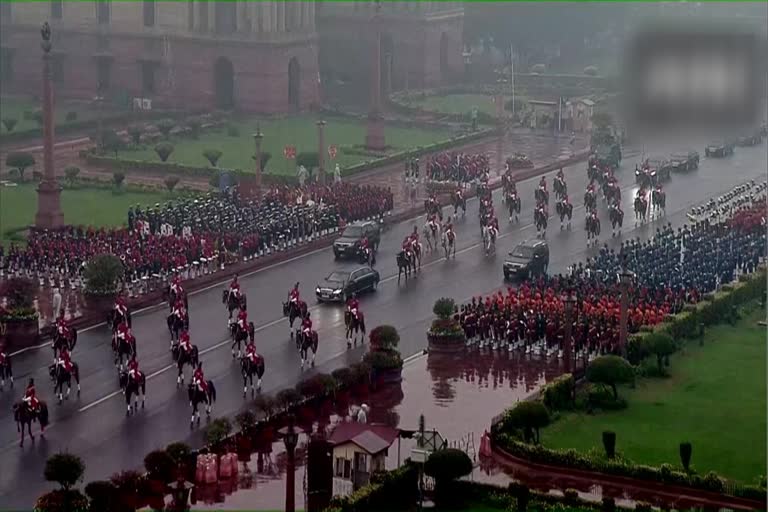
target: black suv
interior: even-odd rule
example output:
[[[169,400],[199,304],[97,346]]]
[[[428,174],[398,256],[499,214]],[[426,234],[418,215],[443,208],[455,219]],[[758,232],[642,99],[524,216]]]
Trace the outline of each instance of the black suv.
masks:
[[[381,231],[379,225],[373,221],[357,221],[346,226],[341,235],[333,244],[333,250],[335,258],[350,257],[360,257],[359,246],[364,237],[368,238],[369,247],[375,252],[379,246]]]
[[[520,243],[507,257],[503,265],[503,270],[505,279],[522,278],[531,277],[546,273],[549,261],[549,251],[547,243],[543,240],[536,239]]]

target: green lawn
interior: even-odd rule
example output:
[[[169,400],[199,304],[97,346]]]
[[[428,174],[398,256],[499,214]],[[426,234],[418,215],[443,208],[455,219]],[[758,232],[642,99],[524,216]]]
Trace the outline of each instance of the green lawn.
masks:
[[[130,206],[138,204],[145,205],[165,201],[165,194],[159,192],[135,193],[126,193],[114,196],[110,190],[85,188],[87,189],[67,190],[62,191],[62,207],[66,223],[77,225],[113,226],[122,225],[127,222],[127,211]],[[34,223],[37,204],[35,185],[30,183],[14,187],[0,186],[0,243],[8,243],[8,231],[28,226]]]
[[[24,111],[33,112],[43,107],[40,101],[35,101],[31,98],[9,97],[2,97],[0,100],[0,119],[16,119],[17,123],[13,131],[23,131],[35,128],[39,126],[34,119],[24,119]],[[76,103],[70,102],[57,105],[55,111],[55,120],[57,126],[67,125],[66,114],[71,111],[77,112],[77,121],[92,119],[97,116],[97,111],[94,106],[84,103]],[[3,124],[0,122],[0,133],[4,134],[8,132]],[[108,114],[107,109],[105,108],[105,118]]]
[[[492,116],[496,116],[497,108],[493,100],[494,96],[479,94],[451,94],[443,96],[429,96],[421,100],[413,101],[411,105],[423,108],[428,111],[449,114],[466,114],[471,112],[473,108],[477,108],[478,112],[485,113]],[[511,99],[511,96],[504,96],[504,103]],[[521,98],[516,97],[516,100]]]
[[[256,130],[257,119],[230,123],[239,130],[239,136],[229,136],[225,128],[204,132],[198,140],[187,138],[172,138],[175,149],[168,161],[202,167],[210,165],[202,154],[205,149],[219,149],[223,154],[218,163],[218,167],[246,170],[254,169],[253,156],[255,152],[253,134]],[[286,161],[282,152],[286,145],[294,145],[298,153],[317,150],[317,118],[310,116],[302,116],[275,120],[266,120],[259,122],[263,135],[262,150],[271,153],[272,158],[267,164],[267,169],[270,173],[295,175],[295,163]],[[393,152],[425,145],[450,138],[451,131],[398,127],[387,125],[385,133],[386,141]],[[365,144],[365,122],[351,119],[326,118],[325,137],[326,145],[349,146]],[[340,148],[335,161],[330,161],[326,152],[326,169],[332,169],[337,162],[342,168],[375,158],[374,156],[345,154]],[[154,161],[160,161],[152,146],[141,149],[123,151],[119,154],[124,158]]]
[[[666,463],[679,466],[679,442],[692,442],[692,466],[701,474],[711,471],[744,483],[753,483],[757,476],[766,474],[766,328],[757,326],[757,321],[765,318],[765,310],[751,311],[737,327],[719,326],[708,331],[703,348],[689,342],[685,354],[673,356],[670,367],[671,378],[640,380],[636,389],[620,390],[629,405],[626,410],[593,415],[567,414],[542,432],[542,444],[554,448],[574,448],[584,453],[594,447],[602,451],[601,433],[608,429],[617,433],[617,450],[636,463],[655,465]]]

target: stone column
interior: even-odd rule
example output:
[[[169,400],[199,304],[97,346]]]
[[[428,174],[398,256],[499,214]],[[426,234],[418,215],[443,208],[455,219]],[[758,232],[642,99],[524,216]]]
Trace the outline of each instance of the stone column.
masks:
[[[262,156],[261,147],[263,136],[263,134],[260,129],[260,125],[257,123],[256,133],[253,134],[255,145],[255,181],[259,196],[261,195],[262,179],[262,173],[263,171],[261,163]]]
[[[56,180],[54,165],[54,94],[50,66],[51,30],[49,25],[46,21],[43,25],[42,32],[43,66],[42,70],[43,86],[43,143],[44,147],[43,162],[43,177],[37,189],[38,193],[38,206],[35,221],[35,227],[49,229],[63,225],[63,215],[60,204],[61,187]]]
[[[326,181],[325,176],[325,169],[324,165],[325,159],[325,153],[327,149],[325,145],[324,136],[324,128],[327,123],[323,120],[317,121],[318,135],[318,180],[321,185],[325,185]]]
[[[386,146],[384,131],[383,120],[381,114],[381,47],[380,10],[381,6],[380,1],[376,1],[375,12],[372,21],[374,32],[374,39],[372,47],[371,64],[371,101],[370,110],[368,115],[366,141],[366,148],[374,150],[383,150]]]

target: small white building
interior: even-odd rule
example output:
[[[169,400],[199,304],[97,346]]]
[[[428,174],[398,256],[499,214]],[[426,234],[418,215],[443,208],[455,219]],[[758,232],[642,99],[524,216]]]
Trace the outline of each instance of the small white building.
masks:
[[[383,425],[375,425],[353,422],[339,424],[330,435],[329,441],[333,446],[333,496],[345,496],[368,484],[372,473],[381,470],[385,470],[385,462],[388,449],[397,438],[399,430]]]

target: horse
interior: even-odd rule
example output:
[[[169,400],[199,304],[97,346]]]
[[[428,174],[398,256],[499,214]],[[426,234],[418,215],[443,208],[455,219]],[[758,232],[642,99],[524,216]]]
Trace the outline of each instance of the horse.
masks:
[[[312,330],[308,335],[304,335],[301,329],[297,333],[296,337],[297,341],[297,347],[298,347],[301,360],[301,368],[304,368],[305,363],[307,363],[313,367],[316,353],[318,346],[318,336],[316,331]],[[311,360],[310,361],[308,353],[311,348],[312,352]]]
[[[567,225],[567,229],[570,230],[573,210],[573,206],[571,203],[567,203],[562,199],[556,203],[556,211],[560,219],[561,223],[561,230],[565,229],[564,228],[565,220],[566,216],[568,220]]]
[[[593,244],[596,245],[598,241],[598,237],[600,233],[600,221],[597,216],[595,211],[592,211],[587,214],[585,225],[585,229],[587,234],[587,245],[588,247]]]
[[[542,205],[539,205],[534,212],[534,222],[536,226],[537,232],[537,237],[542,237],[542,238],[546,236],[546,232],[548,220],[548,217]]]
[[[283,316],[288,317],[291,336],[293,336],[293,325],[296,319],[303,319],[307,313],[307,304],[303,301],[300,300],[295,302],[293,301],[283,302]]]
[[[197,345],[192,345],[191,349],[188,352],[181,349],[179,344],[175,343],[172,348],[172,355],[174,360],[177,364],[178,373],[177,376],[177,388],[184,382],[183,367],[188,364],[193,368],[197,367],[199,360],[199,351]]]
[[[621,197],[621,189],[615,181],[611,181],[606,183],[603,187],[603,193],[605,200],[609,203],[616,203],[620,201]]]
[[[143,409],[145,405],[146,387],[146,378],[144,372],[139,372],[138,379],[129,378],[128,372],[124,370],[120,372],[119,381],[120,386],[126,398],[126,405],[127,407],[126,416],[130,416],[134,412],[138,412],[138,401],[140,395],[141,397],[141,408]],[[131,406],[131,398],[134,397],[134,407]]]
[[[54,358],[56,360],[59,352],[62,348],[66,348],[70,353],[74,348],[77,341],[77,329],[73,327],[70,327],[70,333],[69,337],[65,337],[59,334],[58,329],[55,331],[52,342],[52,346]]]
[[[216,390],[212,380],[207,380],[207,392],[203,392],[198,386],[192,383],[188,384],[188,397],[193,411],[190,422],[190,427],[192,430],[196,418],[198,426],[200,423],[200,414],[198,408],[201,403],[206,403],[206,415],[210,417],[212,406],[216,399]]]
[[[170,284],[163,288],[162,296],[167,302],[171,311],[176,303],[178,297],[176,292],[172,291]],[[188,297],[186,291],[181,290],[180,298],[183,300],[184,306],[187,310],[189,309],[188,304]]]
[[[253,379],[254,373],[257,378],[256,390],[261,391],[262,379],[265,369],[265,364],[263,356],[257,354],[257,362],[253,363],[249,357],[245,356],[240,358],[241,368],[241,372],[244,384],[243,397],[246,398],[248,383],[250,380],[251,388],[251,395],[255,395]]]
[[[4,362],[0,362],[0,390],[4,389],[5,380],[8,379],[10,384],[10,388],[13,389],[14,385],[14,379],[12,369],[11,357],[9,355],[5,357]]]
[[[17,401],[12,407],[14,418],[17,425],[17,432],[21,432],[20,446],[23,448],[25,436],[25,426],[30,437],[34,442],[34,436],[31,430],[32,423],[36,421],[40,423],[40,436],[44,438],[44,431],[49,422],[49,417],[47,405],[44,401],[39,401],[39,406],[37,411],[31,409],[28,404],[23,401]]]
[[[437,249],[438,245],[438,241],[440,238],[440,233],[441,229],[440,224],[441,223],[430,220],[425,223],[423,231],[424,238],[426,241],[428,249],[431,252]]]
[[[486,256],[489,256],[491,253],[495,253],[495,248],[496,238],[498,233],[494,226],[491,225],[487,225],[482,228],[482,235],[483,243],[485,250]]]
[[[364,314],[358,310],[356,315],[348,310],[345,313],[345,323],[346,331],[345,338],[346,338],[348,347],[351,347],[350,339],[354,339],[354,343],[356,344],[357,338],[357,334],[361,333],[361,341],[364,342],[366,331]],[[352,335],[354,331],[354,338]]]
[[[624,214],[622,210],[615,204],[611,204],[609,207],[609,217],[612,227],[612,237],[621,232],[621,228],[623,224],[623,220]]]
[[[519,222],[519,215],[521,211],[521,200],[517,193],[513,192],[508,194],[505,199],[508,208],[510,223],[514,214],[515,222]]]
[[[548,205],[549,201],[549,192],[540,185],[535,191],[535,199],[537,203],[543,203]]]
[[[428,216],[437,215],[437,216],[441,222],[443,219],[442,205],[434,198],[429,198],[424,201],[425,212]]]
[[[66,395],[67,400],[71,390],[71,383],[73,376],[77,385],[77,395],[79,396],[81,390],[79,376],[79,369],[76,363],[72,362],[71,364],[72,368],[70,372],[64,369],[63,365],[55,364],[49,366],[49,373],[51,380],[55,383],[54,392],[58,397],[58,403],[61,404],[64,397],[63,392],[63,385],[67,383],[68,389]]]
[[[596,208],[596,195],[593,189],[588,189],[584,195],[584,206],[586,210],[592,210]]]
[[[118,309],[113,307],[107,315],[107,325],[110,327],[112,332],[116,331],[118,326],[124,321],[126,322],[129,327],[132,327],[132,320],[130,311],[127,311],[125,315],[121,314]]]
[[[249,338],[254,341],[255,335],[255,327],[253,322],[249,322],[245,330],[241,328],[237,322],[233,322],[230,327],[230,332],[233,342],[231,348],[233,358],[241,356],[241,346],[244,341]],[[237,355],[235,355],[235,345],[237,345]]]
[[[556,176],[553,182],[553,188],[557,199],[561,199],[567,195],[567,185],[564,178],[560,176]]]
[[[662,190],[655,189],[651,193],[651,198],[652,212],[657,213],[660,209],[663,215],[665,213],[666,199],[666,193]]]
[[[228,311],[229,316],[229,320],[231,320],[235,309],[242,310],[247,308],[247,298],[245,294],[241,293],[238,298],[234,293],[230,293],[230,289],[227,289],[222,291],[222,302],[226,307]]]
[[[462,216],[466,216],[466,199],[460,191],[456,191],[453,195],[452,199],[453,211],[454,216],[456,216],[459,209],[463,210],[462,211]]]
[[[397,253],[396,258],[398,269],[398,282],[399,284],[402,275],[404,274],[407,281],[410,276],[412,269],[413,263],[405,250],[402,250]]]
[[[636,227],[638,223],[638,218],[643,224],[646,220],[647,216],[648,205],[648,201],[644,194],[640,194],[642,195],[637,195],[634,201],[635,223]]]
[[[112,347],[115,354],[115,365],[119,370],[123,370],[123,361],[124,357],[128,361],[134,356],[136,355],[136,340],[132,335],[130,339],[119,338],[115,335],[113,335],[112,342]]]
[[[445,231],[442,235],[442,244],[444,251],[446,261],[452,254],[455,260],[456,246],[455,233],[452,231]]]
[[[189,326],[189,318],[186,314],[184,319],[179,318],[179,316],[174,314],[170,314],[167,318],[167,326],[171,336],[171,347],[173,346],[174,342],[179,340],[179,335],[182,330],[188,330]]]

